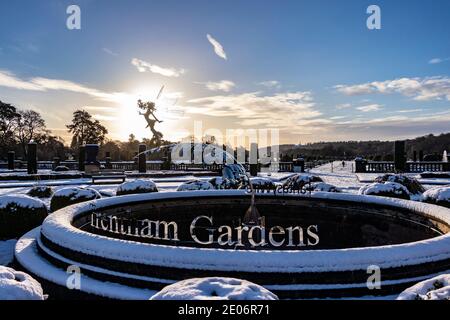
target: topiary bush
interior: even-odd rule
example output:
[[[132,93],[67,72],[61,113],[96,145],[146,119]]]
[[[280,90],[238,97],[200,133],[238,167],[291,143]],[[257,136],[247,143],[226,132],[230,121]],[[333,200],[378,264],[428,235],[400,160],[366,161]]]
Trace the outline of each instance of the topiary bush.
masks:
[[[39,198],[50,198],[53,194],[53,190],[51,187],[47,186],[35,186],[27,192],[27,195],[32,197]]]
[[[271,180],[269,178],[257,177],[253,177],[255,178],[250,178],[250,183],[251,183],[253,188],[256,189],[270,190],[274,190],[276,187],[275,183]]]
[[[304,189],[308,191],[319,192],[340,192],[340,191],[336,186],[322,182],[317,182],[313,183],[305,185]]]
[[[374,181],[375,182],[381,183],[386,182],[391,182],[398,183],[406,187],[411,194],[419,194],[424,193],[425,189],[421,184],[421,183],[414,178],[403,175],[397,174],[385,174],[385,175],[377,177]]]
[[[177,191],[188,191],[207,190],[212,190],[215,188],[214,187],[211,183],[207,181],[197,180],[194,180],[183,183],[177,189]]]
[[[13,196],[8,195],[0,197],[0,239],[6,240],[19,237],[30,230],[42,224],[48,213],[46,205],[40,200],[24,195],[17,195]]]
[[[307,174],[295,174],[289,177],[288,177],[286,181],[282,184],[283,188],[285,188],[295,190],[299,190],[303,189],[304,186],[310,183],[317,182],[323,182],[322,178],[318,176]]]
[[[362,195],[370,195],[388,197],[403,199],[410,200],[410,195],[408,189],[404,186],[398,183],[390,182],[386,182],[382,183],[375,183],[369,184],[364,186],[359,189],[358,193]]]
[[[261,286],[245,280],[230,278],[213,277],[209,278],[196,278],[184,280],[167,286],[149,299],[151,300],[278,300],[278,297],[273,293]]]
[[[443,274],[433,278],[420,282],[413,286],[403,291],[397,298],[397,300],[450,300],[450,274]]]
[[[34,279],[29,275],[23,272],[17,271],[13,269],[8,267],[0,266],[0,300],[45,300],[47,297],[43,292],[41,285]]]
[[[219,189],[237,189],[245,187],[248,185],[248,177],[246,173],[245,169],[242,165],[238,164],[225,164],[222,170],[222,185]]]
[[[59,190],[55,192],[51,199],[50,204],[50,208],[52,212],[71,205],[83,202],[102,198],[99,192],[93,189],[89,188],[71,187],[67,187],[69,188],[64,188]]]
[[[153,181],[149,180],[145,180],[137,179],[137,180],[125,182],[118,186],[116,193],[117,197],[118,196],[133,194],[138,194],[147,193],[158,192],[156,185]]]
[[[450,185],[445,186],[437,187],[428,190],[424,192],[422,197],[422,201],[429,203],[438,205],[450,208]]]
[[[66,172],[71,170],[68,167],[64,166],[58,166],[52,171],[57,172]]]

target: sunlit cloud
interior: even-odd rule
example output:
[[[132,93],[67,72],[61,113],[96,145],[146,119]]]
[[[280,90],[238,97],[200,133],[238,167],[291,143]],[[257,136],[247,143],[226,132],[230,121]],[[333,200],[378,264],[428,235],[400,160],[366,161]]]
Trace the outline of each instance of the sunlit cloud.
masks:
[[[302,124],[302,120],[312,119],[320,116],[321,112],[315,109],[315,105],[311,92],[292,92],[280,93],[272,95],[263,95],[259,92],[251,92],[235,95],[219,95],[187,100],[186,112],[192,114],[204,114],[215,117],[233,117],[237,119],[239,124],[243,126],[264,126],[282,128],[297,127]]]
[[[227,60],[227,56],[222,45],[215,39],[209,34],[207,34],[207,38],[213,47],[215,53],[221,58],[225,60]]]
[[[437,77],[414,78],[403,78],[392,80],[388,80],[380,82],[377,81],[368,83],[353,85],[338,85],[334,87],[337,91],[346,95],[382,94],[387,94],[398,93],[412,98],[419,101],[432,100],[439,100],[443,99],[450,100],[450,78],[443,76],[435,76]]]
[[[378,104],[369,104],[371,105],[366,105],[357,107],[356,109],[363,112],[370,112],[377,111],[382,109],[382,106]]]
[[[207,89],[213,91],[217,91],[230,92],[236,85],[233,81],[227,80],[221,80],[223,81],[213,82],[203,82],[205,83],[199,82],[199,84],[205,85]]]
[[[185,71],[184,69],[167,68],[156,65],[137,58],[133,58],[131,62],[132,65],[136,67],[139,72],[147,72],[147,71],[158,74],[168,77],[178,77],[186,72]]]
[[[258,85],[264,86],[270,88],[275,88],[280,89],[281,87],[281,83],[279,81],[275,80],[271,80],[267,81],[263,81],[258,83]]]

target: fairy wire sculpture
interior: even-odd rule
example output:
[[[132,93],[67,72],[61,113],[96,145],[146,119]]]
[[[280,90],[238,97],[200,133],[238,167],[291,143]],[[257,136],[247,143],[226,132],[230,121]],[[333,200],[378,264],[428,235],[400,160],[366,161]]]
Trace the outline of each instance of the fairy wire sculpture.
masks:
[[[141,112],[138,113],[143,116],[147,122],[146,128],[150,128],[153,135],[151,139],[151,143],[156,146],[160,146],[162,141],[163,134],[155,129],[156,122],[161,123],[163,122],[156,117],[154,113],[156,112],[156,107],[155,103],[150,101],[148,102],[144,102],[139,99],[138,102],[138,108],[146,112],[143,113]],[[162,86],[160,90],[156,99],[157,100],[160,96],[163,90],[164,86]]]

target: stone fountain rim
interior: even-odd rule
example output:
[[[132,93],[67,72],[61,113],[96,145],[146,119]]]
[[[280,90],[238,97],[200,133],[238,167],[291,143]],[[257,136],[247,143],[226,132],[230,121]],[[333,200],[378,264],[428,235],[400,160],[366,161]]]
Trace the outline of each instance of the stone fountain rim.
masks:
[[[233,196],[250,196],[243,190],[168,192],[124,196],[87,202],[62,209],[48,216],[42,226],[41,233],[48,239],[58,245],[81,253],[130,262],[153,265],[200,269],[272,272],[309,272],[355,270],[365,269],[370,265],[377,265],[383,269],[450,259],[450,233],[429,239],[404,244],[357,248],[312,250],[305,251],[297,250],[239,250],[186,247],[143,243],[107,237],[86,232],[73,226],[72,221],[77,217],[90,211],[119,205],[173,199]],[[284,195],[276,197],[333,200],[381,205],[410,210],[441,221],[450,226],[450,209],[430,204],[405,200],[363,195],[317,192],[310,195]],[[270,194],[258,194],[258,197],[274,196]]]

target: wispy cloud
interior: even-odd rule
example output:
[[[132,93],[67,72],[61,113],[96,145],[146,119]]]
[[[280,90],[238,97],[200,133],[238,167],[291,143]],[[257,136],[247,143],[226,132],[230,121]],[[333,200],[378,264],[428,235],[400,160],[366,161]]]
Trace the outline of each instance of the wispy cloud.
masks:
[[[207,34],[207,38],[213,47],[216,54],[221,58],[225,60],[227,60],[227,56],[222,45],[215,39],[209,34]]]
[[[149,71],[153,73],[159,74],[168,77],[178,77],[186,72],[185,71],[184,69],[168,68],[158,66],[137,58],[133,58],[131,62],[137,69],[140,72],[145,72]]]
[[[188,104],[185,112],[193,114],[205,114],[216,117],[233,117],[240,119],[239,124],[243,126],[267,126],[281,128],[298,128],[307,124],[322,122],[329,122],[329,120],[323,119],[314,119],[322,115],[319,111],[314,109],[315,104],[311,92],[289,92],[272,95],[263,95],[259,92],[251,92],[235,95],[225,95],[211,96],[188,100]]]
[[[445,99],[450,100],[450,78],[443,76],[435,76],[437,77],[413,78],[403,78],[378,82],[378,81],[354,85],[338,85],[334,87],[337,91],[346,95],[352,95],[375,94],[379,93],[386,94],[398,93],[412,98],[419,101]]]
[[[125,94],[121,93],[111,92],[106,92],[67,80],[43,78],[44,77],[35,77],[28,79],[21,79],[14,74],[8,71],[0,70],[0,86],[21,90],[41,91],[56,90],[68,91],[72,92],[85,94],[95,98],[107,101],[117,101]]]
[[[357,107],[356,109],[361,111],[364,112],[368,112],[377,111],[382,109],[382,106],[378,104],[369,104],[371,105],[366,105]]]
[[[450,60],[450,57],[446,58],[434,58],[428,61],[430,62],[427,63],[432,64],[438,64],[443,62],[448,61]]]
[[[118,53],[115,52],[108,48],[104,47],[103,49],[102,47],[102,51],[103,51],[108,54],[112,56],[116,56],[114,57],[118,56]]]
[[[206,86],[206,88],[212,91],[217,91],[230,92],[236,85],[233,81],[227,80],[220,80],[222,81],[214,82],[197,82]]]
[[[396,113],[414,113],[423,111],[423,109],[405,109],[401,110],[393,111]]]
[[[340,110],[345,109],[351,108],[353,106],[349,103],[344,103],[346,104],[340,104],[336,106],[336,109]]]
[[[275,80],[270,80],[266,81],[263,81],[258,83],[258,85],[261,85],[270,88],[275,88],[280,89],[281,87],[281,83],[279,81]]]

